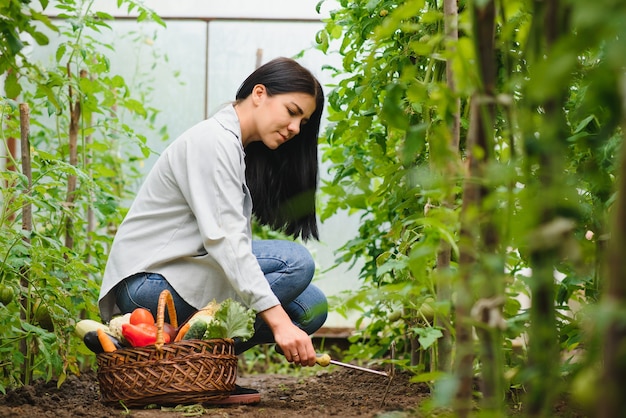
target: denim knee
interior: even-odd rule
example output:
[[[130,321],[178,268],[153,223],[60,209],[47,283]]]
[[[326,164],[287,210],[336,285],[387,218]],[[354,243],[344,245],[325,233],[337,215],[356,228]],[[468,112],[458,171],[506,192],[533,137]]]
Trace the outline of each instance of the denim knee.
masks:
[[[305,277],[312,279],[314,275],[316,268],[315,260],[313,258],[311,254],[305,246],[299,245],[298,256],[295,260],[294,265],[291,267],[295,270],[299,271]]]
[[[263,272],[266,276],[274,273],[296,275],[300,275],[309,279],[312,279],[316,268],[314,260],[307,248],[301,244],[295,242],[284,240],[254,240],[252,244],[253,253],[257,258]]]
[[[312,285],[306,289],[306,302],[298,297],[293,303],[299,307],[300,314],[291,318],[297,326],[306,332],[310,335],[312,334],[322,327],[326,320],[328,315],[328,302],[326,297],[320,289]]]
[[[311,335],[313,334],[323,326],[327,318],[328,312],[327,308],[324,310],[320,309],[316,314],[311,316],[305,321],[298,326],[308,334]]]
[[[150,310],[156,318],[159,296],[163,290],[168,290],[172,297],[175,306],[178,322],[181,323],[197,311],[194,307],[188,304],[175,290],[164,277],[159,274],[151,273],[139,273],[125,279],[115,288],[116,303],[122,313],[128,313],[137,308],[144,308]],[[165,315],[166,321],[169,321],[169,314],[166,309]]]

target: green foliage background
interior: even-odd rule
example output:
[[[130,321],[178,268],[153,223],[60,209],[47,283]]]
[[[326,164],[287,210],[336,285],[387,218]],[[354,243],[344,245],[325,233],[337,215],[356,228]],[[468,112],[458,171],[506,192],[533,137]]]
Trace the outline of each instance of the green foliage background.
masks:
[[[498,344],[504,361],[498,373],[504,378],[499,390],[528,391],[531,385],[540,387],[545,398],[574,391],[582,399],[580,381],[597,372],[598,351],[592,348],[599,329],[592,326],[605,275],[605,255],[610,225],[608,216],[615,194],[615,173],[622,141],[623,109],[624,27],[619,23],[626,15],[626,7],[617,1],[586,2],[568,1],[542,3],[525,0],[496,1],[494,68],[498,77],[494,97],[483,96],[477,53],[476,12],[485,10],[490,1],[458,2],[458,42],[445,37],[443,1],[341,0],[318,37],[319,49],[342,56],[342,67],[330,68],[337,80],[329,99],[330,124],[324,137],[324,158],[331,166],[332,180],[323,183],[325,202],[322,219],[344,209],[361,217],[360,233],[342,247],[336,263],[365,262],[360,274],[363,284],[342,306],[363,311],[363,326],[350,351],[354,359],[386,356],[392,341],[398,348],[395,362],[415,370],[417,380],[438,381],[443,404],[452,405],[455,391],[446,385],[435,350],[447,330],[454,342],[456,320],[475,321],[471,318],[456,318],[454,308],[460,292],[459,248],[463,182],[475,182],[490,192],[480,206],[467,208],[466,216],[478,224],[490,222],[499,240],[494,252],[481,247],[472,248],[476,263],[470,275],[471,303],[499,300],[506,327]],[[468,149],[467,137],[470,124],[470,101],[484,99],[497,106],[489,149]],[[533,312],[519,304],[538,284],[552,289],[555,322],[545,321],[546,339],[528,341],[528,331],[545,319],[530,320]],[[534,342],[538,351],[547,340],[568,359],[576,348],[588,349],[582,361],[532,363],[525,348]],[[550,45],[544,42],[555,30],[543,21],[548,7],[556,8],[565,32]],[[455,100],[460,99],[461,135],[458,150],[450,146]],[[487,159],[481,178],[468,178],[468,155]],[[452,248],[451,268],[437,269],[437,256],[444,242]],[[552,155],[553,187],[545,188],[543,155]],[[544,274],[530,256],[541,252],[551,255]],[[453,293],[448,301],[436,298],[438,288],[451,281]],[[445,80],[446,59],[451,62],[456,89],[452,92]],[[561,376],[566,380],[538,382],[536,377]],[[473,350],[475,354],[490,350],[476,341]],[[442,325],[422,313],[434,310]],[[554,101],[561,107],[547,115],[548,105]],[[475,357],[475,371],[482,371],[481,356]],[[586,384],[586,400],[593,398],[593,390]],[[550,218],[544,218],[547,201],[552,209]],[[573,312],[570,306],[583,304]]]
[[[20,118],[18,103],[28,104],[32,169],[32,186],[22,171],[20,160],[14,161],[8,152],[2,173],[2,206],[0,216],[0,290],[7,297],[0,306],[0,327],[3,331],[0,346],[1,367],[0,390],[29,383],[33,378],[58,379],[60,385],[68,373],[76,373],[93,365],[94,357],[73,334],[74,323],[81,318],[98,318],[96,303],[99,291],[99,278],[107,258],[109,245],[116,227],[123,219],[126,209],[123,202],[130,197],[131,187],[139,177],[139,162],[150,154],[145,137],[131,129],[130,121],[137,120],[157,131],[153,124],[156,110],[142,105],[147,89],[135,93],[121,76],[110,73],[109,55],[111,46],[98,40],[98,34],[109,29],[110,15],[92,9],[92,1],[59,1],[54,3],[58,13],[56,20],[50,20],[44,13],[51,5],[42,0],[37,5],[17,0],[10,0],[0,6],[1,23],[0,32],[0,72],[5,74],[4,93],[0,102],[2,121],[0,136],[6,147],[13,140],[20,141]],[[45,32],[61,39],[55,54],[55,65],[48,67],[30,61],[23,52],[30,44],[47,45],[48,37]],[[80,107],[77,164],[70,164],[69,137],[71,110]],[[134,1],[119,1],[131,11],[138,11],[138,21],[150,19],[163,24],[159,17]],[[22,217],[24,205],[32,207],[32,232],[24,227]],[[78,186],[69,198],[68,185],[71,177],[75,177]]]

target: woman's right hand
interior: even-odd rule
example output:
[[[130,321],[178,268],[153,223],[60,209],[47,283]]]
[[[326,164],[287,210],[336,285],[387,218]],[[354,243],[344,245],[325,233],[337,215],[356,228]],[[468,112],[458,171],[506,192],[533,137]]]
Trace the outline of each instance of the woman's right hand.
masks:
[[[294,325],[290,318],[284,310],[281,305],[277,305],[260,313],[261,316],[271,329],[274,335],[275,342],[280,348],[288,361],[303,366],[315,366],[316,354],[310,337],[305,331]]]

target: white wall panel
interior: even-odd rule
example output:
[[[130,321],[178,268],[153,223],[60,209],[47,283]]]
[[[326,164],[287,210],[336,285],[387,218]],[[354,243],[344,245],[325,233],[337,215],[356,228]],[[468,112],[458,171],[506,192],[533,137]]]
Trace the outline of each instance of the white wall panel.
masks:
[[[327,60],[320,51],[312,50],[315,34],[322,28],[322,24],[318,22],[307,23],[299,22],[264,22],[232,21],[214,21],[209,24],[209,107],[210,113],[214,113],[221,105],[232,100],[240,84],[255,68],[257,57],[257,51],[261,50],[263,63],[280,56],[293,57],[304,49],[310,49],[299,62],[311,70],[317,77],[322,78],[321,67]]]
[[[146,0],[142,2],[163,17],[170,18],[190,17],[233,18],[276,19],[317,19],[327,16],[329,10],[336,8],[337,0],[327,0],[323,3],[319,15],[316,11],[316,6],[320,0],[231,0],[227,1],[217,0]],[[95,0],[95,7],[99,10],[114,14],[126,13],[125,9],[117,9],[117,2],[112,0]]]

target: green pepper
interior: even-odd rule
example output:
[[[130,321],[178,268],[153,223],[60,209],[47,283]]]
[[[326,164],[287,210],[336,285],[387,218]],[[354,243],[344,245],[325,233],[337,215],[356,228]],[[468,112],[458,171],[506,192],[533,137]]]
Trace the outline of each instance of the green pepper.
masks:
[[[132,324],[128,323],[122,325],[122,334],[127,341],[134,347],[141,347],[153,344],[156,342],[157,326],[153,324],[139,323],[141,324]],[[164,343],[170,343],[170,335],[164,332]]]

